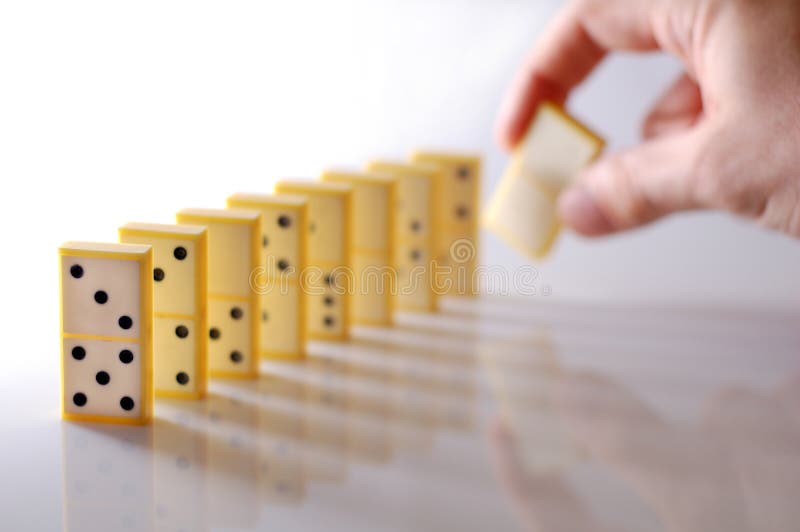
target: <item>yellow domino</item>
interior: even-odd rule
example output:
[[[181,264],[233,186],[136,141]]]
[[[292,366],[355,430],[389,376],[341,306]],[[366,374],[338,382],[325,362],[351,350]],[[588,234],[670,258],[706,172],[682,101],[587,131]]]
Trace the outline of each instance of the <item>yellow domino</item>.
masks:
[[[59,247],[61,314],[61,383],[62,417],[68,420],[131,424],[145,424],[151,422],[153,406],[153,288],[152,284],[153,257],[152,248],[146,245],[69,242]]]
[[[258,371],[259,321],[262,315],[260,297],[252,285],[261,265],[261,219],[258,211],[215,209],[183,209],[176,214],[178,224],[201,225],[206,226],[208,233],[207,334],[208,369],[210,377],[257,377]]]
[[[594,160],[603,150],[605,142],[600,136],[568,114],[560,107],[551,103],[544,103],[539,108],[525,136],[515,150],[516,155],[527,172],[533,174],[538,182],[544,189],[557,195],[562,190],[570,185],[580,170]]]
[[[336,340],[346,340],[349,336],[350,296],[352,291],[350,228],[351,213],[350,206],[352,191],[350,186],[339,183],[325,183],[302,180],[282,180],[275,185],[276,193],[301,195],[307,198],[307,223],[306,268],[301,279],[301,288],[306,294],[306,328],[309,339]]]
[[[478,218],[480,210],[480,195],[482,176],[482,161],[480,156],[476,154],[423,150],[412,152],[410,159],[414,162],[438,165],[444,173],[434,186],[437,186],[435,212],[438,230],[434,237],[434,257],[437,263],[437,287],[443,294],[472,296],[478,293],[478,284],[475,278],[478,261]]]
[[[260,326],[259,350],[262,358],[302,360],[305,356],[306,331],[305,320],[305,295],[299,285],[299,278],[306,265],[306,252],[307,200],[303,196],[284,194],[247,194],[239,193],[228,197],[227,204],[229,208],[254,210],[261,213],[261,240],[263,267],[263,274],[255,279],[262,305],[262,318]]]
[[[352,265],[354,282],[351,309],[351,321],[355,324],[383,326],[392,324],[393,291],[397,283],[392,260],[396,179],[390,176],[363,172],[339,170],[327,170],[321,176],[322,181],[348,184],[353,188],[352,205],[351,243],[353,248]]]
[[[208,261],[207,254],[207,229],[203,226],[129,223],[119,229],[119,238],[122,243],[152,245],[154,266],[152,276],[154,291],[154,388],[156,396],[196,399],[204,397],[207,387],[207,318],[206,314]]]
[[[394,305],[396,309],[414,311],[434,311],[437,307],[437,292],[434,288],[434,281],[432,272],[434,235],[438,232],[438,221],[434,215],[438,189],[436,182],[441,179],[442,171],[438,166],[428,164],[387,161],[373,161],[367,164],[367,170],[394,177],[397,181],[394,219],[393,257],[398,279]]]
[[[515,149],[510,162],[484,214],[484,224],[522,254],[538,260],[548,254],[560,231],[560,223],[557,216],[557,198],[561,191],[571,183],[580,170],[600,154],[604,146],[604,140],[564,112],[560,107],[550,103],[540,105],[525,137]]]

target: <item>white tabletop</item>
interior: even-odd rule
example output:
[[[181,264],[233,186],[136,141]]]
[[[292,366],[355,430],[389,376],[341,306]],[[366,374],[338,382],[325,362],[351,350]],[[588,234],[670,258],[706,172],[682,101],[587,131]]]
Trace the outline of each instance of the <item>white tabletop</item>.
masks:
[[[585,307],[517,300],[447,300],[436,315],[402,315],[393,329],[356,328],[350,344],[315,343],[307,363],[264,362],[259,381],[214,381],[208,400],[191,402],[157,400],[155,424],[145,428],[69,423],[59,420],[57,352],[51,372],[2,374],[0,400],[5,413],[0,461],[3,529],[91,531],[132,530],[475,530],[731,531],[795,529],[800,515],[796,489],[800,482],[800,316],[782,312],[710,309]]]

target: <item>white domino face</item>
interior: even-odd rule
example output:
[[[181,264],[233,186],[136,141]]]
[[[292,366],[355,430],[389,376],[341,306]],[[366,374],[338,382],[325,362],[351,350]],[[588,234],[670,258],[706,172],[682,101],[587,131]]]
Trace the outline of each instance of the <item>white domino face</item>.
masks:
[[[511,162],[485,214],[485,221],[488,226],[521,252],[534,258],[540,258],[547,254],[559,231],[560,225],[557,214],[557,198],[561,191],[572,183],[580,170],[592,161],[602,149],[603,141],[552,105],[542,105],[537,113],[525,138],[515,152]]]
[[[557,111],[549,106],[542,106],[538,112],[519,150],[523,158],[523,164],[528,171],[535,175],[540,182],[559,190],[569,185],[581,169],[589,163],[598,152],[600,147],[598,141],[583,131]]]
[[[329,263],[341,262],[346,254],[344,220],[346,219],[345,202],[342,196],[329,196],[318,194],[309,201],[309,231],[307,248],[309,252],[309,262],[316,263],[316,262]]]
[[[128,243],[134,243],[152,245],[153,249],[154,267],[153,275],[154,283],[154,310],[159,313],[194,315],[197,308],[196,293],[198,270],[198,263],[202,263],[202,258],[198,257],[198,247],[195,240],[172,235],[157,237],[150,234],[139,234],[133,229],[120,234],[121,241]]]
[[[535,182],[534,177],[522,170],[515,164],[504,178],[487,211],[487,221],[491,227],[526,255],[538,256],[546,250],[559,227],[555,199],[544,192],[541,186]]]
[[[150,373],[152,361],[152,313],[145,310],[151,304],[152,286],[148,283],[144,284],[151,274],[151,250],[146,246],[123,244],[67,243],[60,250],[62,309],[62,403],[64,416],[71,419],[128,423],[140,423],[150,419],[152,406]]]
[[[134,343],[78,338],[64,338],[64,386],[64,408],[67,413],[136,418],[141,417],[141,367],[140,344]]]
[[[195,388],[198,379],[196,358],[197,346],[198,341],[204,341],[205,331],[198,331],[196,320],[180,318],[164,317],[157,317],[154,321],[154,349],[158,356],[154,357],[154,384],[156,390],[174,391],[191,390]]]
[[[140,266],[137,261],[63,256],[61,260],[63,320],[63,329],[65,333],[121,338],[136,338],[140,336]]]
[[[322,270],[322,274],[313,285],[313,290],[306,300],[306,314],[308,331],[320,335],[343,335],[345,330],[343,303],[343,296],[335,289],[336,283],[332,270]]]
[[[417,237],[431,232],[431,222],[430,218],[431,208],[431,181],[425,176],[405,176],[397,182],[397,193],[395,225],[395,233],[398,238],[411,237]]]
[[[300,312],[300,305],[303,295],[300,288],[294,285],[284,286],[276,285],[267,293],[262,296],[262,310],[260,334],[260,345],[271,351],[285,353],[295,353],[302,352],[303,347],[300,341],[300,320],[305,318]]]
[[[251,293],[250,283],[250,276],[252,272],[251,241],[251,228],[247,225],[219,223],[208,226],[208,235],[209,264],[208,268],[209,282],[209,295],[222,294],[229,296],[249,297]]]
[[[276,207],[263,211],[262,230],[262,246],[267,258],[266,266],[268,276],[272,278],[279,275],[290,275],[295,278],[299,275],[300,247],[300,240],[299,232],[305,228],[299,227],[298,214],[295,210]]]
[[[208,366],[211,371],[240,373],[249,373],[251,365],[250,357],[254,356],[253,346],[250,345],[250,337],[251,309],[248,303],[238,301],[216,300],[209,300],[208,305],[209,340]]]
[[[397,308],[413,310],[424,310],[430,308],[434,303],[435,296],[431,288],[431,271],[429,266],[430,258],[426,245],[411,241],[413,242],[401,242],[396,245],[397,254],[400,258],[397,263],[397,293],[395,297]]]

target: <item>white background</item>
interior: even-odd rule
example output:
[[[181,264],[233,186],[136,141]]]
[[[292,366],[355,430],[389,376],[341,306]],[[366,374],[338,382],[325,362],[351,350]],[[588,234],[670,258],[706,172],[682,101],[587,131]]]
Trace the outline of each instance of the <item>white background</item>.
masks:
[[[4,328],[17,336],[37,338],[26,348],[5,357],[4,366],[52,362],[57,349],[58,308],[56,246],[68,239],[116,239],[116,227],[128,221],[171,221],[176,209],[192,206],[222,206],[226,195],[236,191],[269,191],[276,177],[314,177],[327,165],[357,165],[374,156],[404,156],[417,145],[479,150],[487,156],[483,199],[488,198],[506,160],[491,138],[494,115],[514,69],[560,1],[486,1],[150,2],[12,0],[0,3],[0,176],[4,189],[0,223],[3,244],[1,317]],[[553,288],[553,299],[590,301],[700,303],[714,306],[736,301],[751,306],[795,306],[800,296],[800,243],[719,214],[696,214],[674,218],[646,230],[593,243],[570,236],[562,239],[550,261],[540,266],[541,283]],[[669,58],[623,56],[609,60],[569,104],[575,114],[606,134],[613,148],[635,142],[643,112],[678,68]],[[488,234],[484,237],[483,261],[514,267],[525,261]]]

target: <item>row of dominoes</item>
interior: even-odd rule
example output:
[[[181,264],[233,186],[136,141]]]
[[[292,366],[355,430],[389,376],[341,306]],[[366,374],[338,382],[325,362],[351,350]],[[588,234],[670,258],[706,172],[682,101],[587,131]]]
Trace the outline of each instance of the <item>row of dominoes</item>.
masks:
[[[131,223],[119,228],[120,243],[67,242],[59,249],[61,278],[62,410],[64,419],[124,423],[148,423],[152,416],[153,394],[185,398],[203,398],[209,377],[257,377],[259,357],[303,359],[306,339],[347,340],[350,324],[391,325],[394,310],[434,311],[439,294],[474,295],[471,279],[476,266],[477,218],[481,163],[478,156],[435,152],[415,152],[408,162],[373,161],[362,171],[327,171],[318,181],[282,180],[275,187],[275,194],[234,194],[227,199],[227,209],[185,209],[178,212],[175,225]],[[470,248],[452,261],[450,247],[461,242]]]

